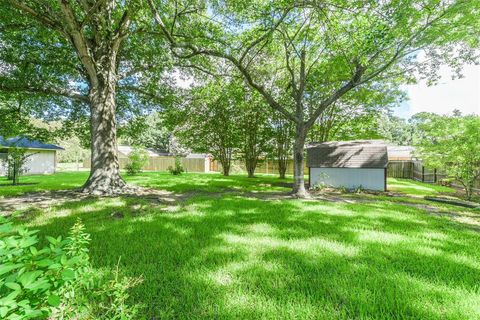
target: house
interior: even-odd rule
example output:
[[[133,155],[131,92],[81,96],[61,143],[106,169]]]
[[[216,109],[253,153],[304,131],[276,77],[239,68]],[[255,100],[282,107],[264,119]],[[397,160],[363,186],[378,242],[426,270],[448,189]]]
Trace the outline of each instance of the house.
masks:
[[[387,146],[382,141],[376,140],[359,140],[357,141],[348,141],[326,142],[313,144],[307,147],[307,165],[309,173],[309,182],[311,186],[323,184],[327,186],[336,187],[344,187],[350,189],[361,188],[370,190],[385,191],[386,187],[387,168],[388,162]]]
[[[55,173],[57,161],[57,150],[64,150],[63,148],[52,144],[48,144],[38,141],[28,139],[24,137],[17,137],[6,139],[0,137],[0,160],[5,159],[10,148],[15,147],[28,149],[26,154],[31,154],[28,159],[25,165],[26,172],[23,174],[50,174]],[[0,175],[6,175],[6,169],[4,165],[0,165]]]
[[[169,157],[173,155],[164,150],[149,148],[144,148],[144,149],[147,153],[149,157]],[[127,158],[129,155],[134,149],[134,147],[130,146],[123,145],[119,145],[117,149],[118,151],[118,157],[121,158]]]
[[[389,161],[409,161],[416,160],[416,158],[414,154],[416,149],[412,146],[403,146],[391,145],[387,145],[387,147],[388,157]]]

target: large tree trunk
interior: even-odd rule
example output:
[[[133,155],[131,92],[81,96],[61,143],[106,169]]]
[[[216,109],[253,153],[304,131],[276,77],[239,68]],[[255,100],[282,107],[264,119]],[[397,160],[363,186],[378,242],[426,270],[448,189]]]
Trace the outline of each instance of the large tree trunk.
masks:
[[[302,123],[296,125],[296,132],[294,146],[294,174],[293,195],[297,197],[302,198],[308,197],[308,193],[305,188],[304,173],[304,148],[306,136],[306,130],[305,125]]]
[[[229,176],[230,170],[230,161],[226,160],[227,161],[221,161],[222,167],[222,174],[225,176]]]
[[[281,179],[285,179],[287,167],[287,159],[285,158],[279,158],[278,161],[278,166],[279,178]]]
[[[245,160],[245,164],[249,179],[250,178],[254,178],[254,174],[257,164],[257,159],[250,158],[246,158]]]
[[[83,187],[83,192],[102,195],[119,193],[123,191],[126,185],[125,181],[121,178],[117,152],[116,128],[115,109],[115,84],[110,83],[101,88],[93,88],[90,93],[91,123],[91,166],[90,175],[87,181]]]

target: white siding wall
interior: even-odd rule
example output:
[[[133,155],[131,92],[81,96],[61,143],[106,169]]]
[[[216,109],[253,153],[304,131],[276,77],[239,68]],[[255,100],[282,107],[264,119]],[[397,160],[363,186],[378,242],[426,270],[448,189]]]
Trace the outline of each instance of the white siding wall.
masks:
[[[310,185],[312,186],[323,183],[328,186],[334,187],[357,188],[361,186],[364,189],[384,191],[384,169],[356,168],[310,168],[310,176],[311,180]]]
[[[42,150],[34,151],[32,150],[33,155],[29,157],[26,164],[26,168],[28,168],[27,172],[23,173],[26,175],[33,174],[50,174],[55,172],[55,151],[47,150]]]
[[[6,158],[6,154],[4,153],[0,153],[0,176],[5,176],[6,174],[6,165],[4,161]]]

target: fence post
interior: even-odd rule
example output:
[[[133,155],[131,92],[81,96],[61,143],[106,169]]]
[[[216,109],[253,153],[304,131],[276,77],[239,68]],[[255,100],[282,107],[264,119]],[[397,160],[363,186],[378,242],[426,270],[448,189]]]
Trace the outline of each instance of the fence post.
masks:
[[[434,168],[434,183],[437,183],[437,170],[438,169]]]
[[[422,182],[424,182],[424,167],[422,164]]]

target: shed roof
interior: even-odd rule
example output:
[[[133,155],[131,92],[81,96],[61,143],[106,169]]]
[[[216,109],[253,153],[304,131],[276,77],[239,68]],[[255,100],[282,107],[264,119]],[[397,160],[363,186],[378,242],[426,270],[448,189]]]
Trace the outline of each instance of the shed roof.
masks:
[[[39,141],[35,140],[31,140],[27,138],[23,137],[16,137],[5,139],[2,137],[0,137],[0,146],[5,148],[16,147],[29,149],[33,149],[56,150],[63,150],[65,149],[61,147],[56,145],[43,143]]]
[[[313,167],[340,168],[385,168],[388,163],[387,147],[382,140],[358,140],[356,141],[341,141],[317,143],[311,145],[307,147],[307,167]]]

